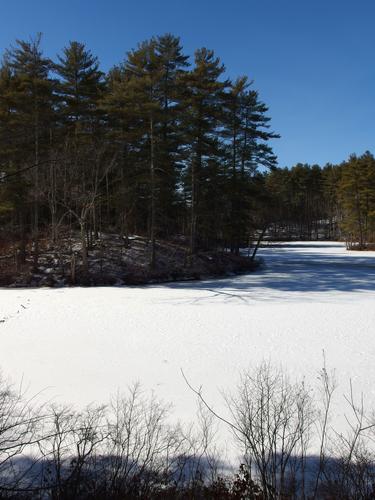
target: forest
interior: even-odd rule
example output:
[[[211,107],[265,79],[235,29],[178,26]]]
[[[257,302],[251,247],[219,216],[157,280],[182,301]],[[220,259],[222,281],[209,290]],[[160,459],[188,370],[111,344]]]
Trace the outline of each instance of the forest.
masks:
[[[217,2],[116,2],[71,2],[46,7],[32,2],[7,2],[0,58],[0,499],[25,500],[186,500],[366,500],[375,499],[375,366],[373,357],[375,313],[375,163],[369,114],[374,75],[368,71],[369,47],[373,47],[372,8],[344,6],[339,2],[243,2],[240,8],[222,9]],[[171,26],[187,40],[167,32],[139,42],[150,25],[162,33]],[[47,41],[41,33],[24,39],[36,26],[45,30]],[[227,61],[201,43],[221,50]],[[230,66],[239,60],[239,76]],[[264,94],[257,81],[265,82]]]
[[[50,264],[69,274],[72,282],[87,277],[93,250],[102,273],[111,247],[118,246],[125,254],[136,234],[146,269],[158,269],[158,256],[169,251],[182,256],[179,265],[189,266],[198,253],[212,251],[238,256],[241,248],[259,244],[262,239],[345,239],[349,248],[366,249],[375,241],[375,160],[370,152],[353,156],[340,164],[323,166],[302,164],[280,169],[270,143],[280,137],[271,127],[268,109],[247,75],[228,80],[224,65],[211,49],[197,49],[192,59],[184,53],[179,37],[167,34],[146,40],[125,54],[124,60],[107,72],[101,71],[98,59],[82,42],[70,41],[54,62],[43,54],[41,34],[27,41],[17,40],[13,46],[5,50],[0,71],[0,274],[14,266],[12,273],[20,272],[27,262],[37,269],[47,251],[51,252]]]

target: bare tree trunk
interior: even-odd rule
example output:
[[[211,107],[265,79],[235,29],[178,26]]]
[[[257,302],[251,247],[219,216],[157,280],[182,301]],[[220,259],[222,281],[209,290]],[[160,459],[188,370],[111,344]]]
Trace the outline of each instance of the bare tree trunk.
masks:
[[[88,252],[87,248],[86,231],[86,224],[84,220],[80,220],[80,230],[81,242],[82,264],[82,271],[84,280],[88,279]]]
[[[195,190],[196,178],[196,172],[195,163],[193,160],[192,169],[192,176],[191,183],[192,181],[191,192],[191,212],[190,235],[190,253],[192,256],[195,252],[196,225],[196,194]]]
[[[151,248],[150,267],[153,269],[155,266],[155,204],[155,176],[154,153],[154,126],[152,114],[151,113],[150,122],[150,163],[151,185],[151,211],[150,232]]]
[[[56,164],[53,160],[52,155],[52,132],[50,129],[50,184],[48,188],[49,190],[49,203],[51,214],[51,234],[53,243],[57,243],[57,195],[56,191],[57,187],[56,176]]]
[[[71,283],[74,284],[75,284],[76,280],[76,255],[77,254],[73,253],[71,259]]]
[[[190,234],[190,254],[193,255],[196,250],[196,241],[197,219],[197,185],[198,163],[200,166],[200,154],[199,149],[197,153],[197,158],[194,158],[192,163],[191,180],[191,211]],[[197,147],[200,148],[200,146]]]
[[[34,151],[35,157],[34,180],[34,211],[33,232],[34,246],[33,244],[34,252],[34,267],[37,267],[38,262],[39,246],[39,128],[38,113],[36,109],[35,113],[34,124]]]
[[[267,228],[267,226],[265,226],[262,230],[262,231],[258,237],[257,242],[252,254],[251,259],[251,260],[255,260],[256,255],[260,245],[263,239],[265,232]]]

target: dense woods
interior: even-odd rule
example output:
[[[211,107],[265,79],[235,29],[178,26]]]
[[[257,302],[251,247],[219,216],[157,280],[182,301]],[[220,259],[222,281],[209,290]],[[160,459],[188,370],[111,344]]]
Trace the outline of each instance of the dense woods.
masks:
[[[233,82],[224,78],[224,66],[213,52],[204,48],[196,51],[192,69],[177,37],[166,35],[143,42],[128,54],[125,61],[105,74],[100,71],[97,58],[81,43],[71,41],[54,62],[43,56],[40,37],[28,42],[20,41],[6,52],[1,69],[1,116],[0,147],[2,176],[1,209],[3,228],[23,242],[31,238],[37,248],[40,234],[48,232],[52,242],[58,242],[60,229],[67,225],[81,230],[83,259],[92,237],[105,230],[114,230],[126,237],[130,234],[146,234],[151,242],[150,265],[154,264],[156,239],[184,236],[192,254],[198,249],[221,245],[237,250],[248,229],[248,216],[252,199],[250,192],[253,175],[259,165],[275,166],[276,159],[266,141],[277,136],[268,130],[267,109],[245,76]]]
[[[100,70],[99,61],[84,44],[74,41],[69,43],[54,62],[43,54],[40,35],[29,41],[19,41],[5,52],[0,71],[0,214],[2,255],[16,254],[17,267],[30,255],[37,267],[42,244],[57,249],[74,234],[80,241],[79,262],[82,276],[88,273],[88,254],[103,234],[116,233],[127,247],[131,235],[137,234],[147,239],[147,261],[151,270],[155,267],[158,241],[173,241],[186,251],[185,262],[201,250],[224,250],[238,255],[240,247],[263,236],[279,238],[341,238],[363,249],[375,237],[375,163],[371,153],[351,158],[341,165],[313,166],[299,164],[291,169],[279,169],[269,141],[280,137],[270,129],[268,110],[246,75],[233,81],[226,78],[223,64],[213,51],[203,48],[195,52],[193,62],[184,52],[178,37],[167,34],[143,42],[126,54],[124,61],[106,73]]]
[[[352,155],[348,160],[337,165],[326,164],[322,169],[317,165],[299,164],[290,169],[276,169],[265,175],[265,185],[273,204],[273,209],[270,219],[269,232],[274,238],[285,239],[293,238],[298,239],[334,239],[346,241],[348,248],[366,249],[375,241],[375,160],[372,154],[367,152],[360,156]]]

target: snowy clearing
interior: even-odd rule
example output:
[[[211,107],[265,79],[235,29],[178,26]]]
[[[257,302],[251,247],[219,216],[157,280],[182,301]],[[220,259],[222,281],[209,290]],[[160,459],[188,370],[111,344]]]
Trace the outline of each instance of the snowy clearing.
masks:
[[[336,394],[337,405],[334,410],[342,414],[344,410],[343,392],[347,392],[350,377],[357,395],[364,391],[367,405],[375,407],[375,252],[347,252],[342,243],[285,243],[275,247],[262,248],[258,254],[266,260],[266,268],[256,273],[218,280],[167,284],[149,287],[30,289],[0,289],[0,333],[1,339],[0,362],[4,375],[29,387],[30,394],[43,390],[43,399],[73,403],[80,407],[91,402],[106,403],[110,396],[138,379],[146,390],[154,390],[157,396],[172,403],[174,417],[192,421],[196,413],[195,397],[188,389],[181,374],[181,368],[194,386],[203,385],[204,394],[218,412],[225,411],[220,390],[235,388],[240,370],[260,363],[264,359],[283,364],[292,375],[304,376],[314,384],[319,370],[322,366],[324,349],[328,366],[335,369],[340,384]]]

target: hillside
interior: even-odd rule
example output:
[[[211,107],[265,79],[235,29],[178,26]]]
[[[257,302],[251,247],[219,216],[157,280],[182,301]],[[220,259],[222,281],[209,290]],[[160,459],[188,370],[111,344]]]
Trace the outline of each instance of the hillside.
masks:
[[[239,256],[226,252],[206,251],[190,256],[188,249],[182,242],[158,241],[156,245],[156,258],[154,267],[150,268],[150,244],[146,238],[139,236],[132,236],[126,239],[116,234],[101,234],[99,238],[90,242],[88,249],[88,269],[86,273],[82,260],[81,243],[78,232],[61,237],[58,245],[51,244],[47,238],[40,242],[37,259],[31,245],[26,246],[25,257],[21,259],[20,250],[9,244],[3,244],[0,260],[0,285],[5,286],[27,287],[83,285],[87,286],[108,285],[130,285],[201,279],[205,277],[222,276],[252,271],[259,264],[244,256]]]

